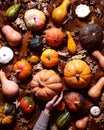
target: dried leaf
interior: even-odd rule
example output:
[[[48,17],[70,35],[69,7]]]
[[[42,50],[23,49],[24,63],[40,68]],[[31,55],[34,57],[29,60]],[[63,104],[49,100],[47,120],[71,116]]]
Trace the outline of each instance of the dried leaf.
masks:
[[[19,53],[20,57],[21,58],[27,56],[28,48],[29,43],[33,37],[32,33],[30,32],[32,31],[27,31],[23,37],[22,41],[22,45]]]

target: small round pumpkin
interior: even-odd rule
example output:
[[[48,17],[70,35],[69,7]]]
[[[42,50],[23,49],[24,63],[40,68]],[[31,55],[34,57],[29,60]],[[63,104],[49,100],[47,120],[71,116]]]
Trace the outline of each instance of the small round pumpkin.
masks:
[[[0,105],[0,125],[9,125],[13,124],[16,113],[16,110],[14,105],[12,105],[14,104],[4,103]]]
[[[61,29],[53,27],[51,28],[46,31],[45,38],[48,45],[55,47],[59,46],[63,41],[64,39],[64,34],[61,30]]]
[[[91,72],[90,67],[87,63],[82,60],[71,60],[73,61],[69,61],[65,66],[64,71],[64,78],[66,82],[70,87],[79,89],[84,88],[87,86],[91,79]]]
[[[103,35],[102,28],[97,24],[88,24],[86,25],[80,30],[79,35],[79,39],[81,43],[81,44],[84,48],[88,50],[90,49],[94,50],[92,49],[97,48],[103,39]]]
[[[27,60],[22,59],[22,60],[16,62],[13,67],[13,71],[16,72],[16,77],[21,80],[27,79],[31,74],[32,70],[32,67]]]
[[[48,49],[44,50],[41,56],[41,58],[42,64],[46,66],[47,67],[53,67],[57,65],[58,61],[58,53],[53,49]]]
[[[23,112],[23,113],[28,114],[32,113],[35,107],[35,102],[32,97],[26,96],[22,97],[22,99],[20,101],[20,106]]]
[[[56,72],[52,70],[51,70],[44,69],[36,73],[33,77],[32,81],[30,82],[30,86],[32,89],[32,93],[39,99],[47,101],[51,99],[56,95],[60,93],[62,89],[62,86],[61,79],[57,73],[56,75]]]

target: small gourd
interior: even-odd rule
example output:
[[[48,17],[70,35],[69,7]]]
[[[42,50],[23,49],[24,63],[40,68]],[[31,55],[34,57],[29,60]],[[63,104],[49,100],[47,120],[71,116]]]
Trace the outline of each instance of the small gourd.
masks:
[[[1,126],[6,125],[12,125],[15,119],[16,114],[16,110],[15,105],[7,103],[4,103],[0,105],[0,126],[3,125]]]
[[[24,59],[22,59],[18,61],[14,64],[13,69],[14,73],[15,71],[16,77],[20,80],[24,80],[28,79],[31,75],[32,71],[32,67],[30,63],[29,64],[28,60]]]
[[[94,86],[91,87],[88,91],[88,95],[91,99],[95,100],[99,99],[100,95],[101,97],[102,90],[104,87],[104,77],[101,77]]]
[[[2,87],[2,91],[5,96],[9,98],[11,98],[17,95],[19,91],[19,88],[17,84],[13,81],[7,79],[5,74],[6,73],[1,70],[0,73],[0,79]]]
[[[68,49],[71,54],[74,54],[76,52],[77,48],[76,44],[73,38],[72,37],[71,33],[68,31],[67,30],[67,34],[66,32],[68,38],[67,45]]]
[[[92,52],[92,56],[97,59],[102,69],[104,70],[104,57],[99,50],[96,50]]]
[[[34,31],[38,31],[42,29],[45,25],[46,21],[46,17],[44,13],[40,10],[36,9],[30,9],[26,11],[24,15],[24,20],[28,29],[30,29]]]
[[[18,46],[22,41],[22,35],[17,31],[9,25],[4,25],[2,28],[2,32],[6,39],[8,43],[12,46]]]
[[[53,27],[48,29],[47,30],[45,36],[46,42],[47,44],[53,47],[57,47],[57,46],[61,45],[64,39],[64,34],[60,28]]]
[[[41,59],[43,65],[47,67],[53,67],[57,65],[58,64],[58,60],[59,60],[57,51],[53,49],[48,49],[50,48],[46,49],[42,52]]]
[[[86,116],[76,121],[75,124],[76,128],[80,130],[85,130],[88,124],[89,119],[88,116]]]
[[[39,37],[37,36],[33,38],[29,45],[30,49],[36,52],[38,52],[42,50],[43,46],[42,39]]]
[[[35,102],[33,98],[29,96],[25,96],[21,98],[20,102],[20,106],[21,108],[23,113],[26,114],[31,114],[33,111],[35,107]]]
[[[6,14],[6,16],[8,20],[14,20],[17,16],[19,12],[20,8],[21,5],[19,4],[15,4],[11,6],[7,9]]]
[[[2,64],[6,64],[10,62],[13,58],[14,54],[11,48],[7,47],[3,46],[5,47],[1,47],[0,50],[0,63]]]
[[[98,117],[101,113],[100,107],[98,106],[92,106],[90,109],[90,114],[95,117]]]
[[[55,8],[52,13],[52,18],[54,22],[58,24],[62,24],[65,20],[67,16],[67,9],[70,4],[70,0],[63,0],[62,4]]]
[[[63,113],[57,118],[56,123],[57,127],[61,129],[63,128],[69,123],[70,119],[70,115],[69,111],[67,111]]]

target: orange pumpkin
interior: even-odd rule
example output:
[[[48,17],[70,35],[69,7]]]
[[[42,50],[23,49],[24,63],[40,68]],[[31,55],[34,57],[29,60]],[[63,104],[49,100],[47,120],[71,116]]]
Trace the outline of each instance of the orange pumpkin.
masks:
[[[46,33],[45,38],[48,45],[55,47],[59,46],[63,41],[64,39],[64,34],[61,30],[61,29],[54,27],[51,28],[46,31]]]
[[[26,79],[30,76],[32,71],[32,67],[27,60],[22,60],[18,61],[14,64],[13,69],[14,72],[16,72],[16,75],[18,79],[22,80]]]
[[[64,71],[64,78],[67,84],[71,86],[70,87],[79,89],[84,88],[87,86],[91,79],[91,73],[90,66],[85,62],[81,60],[71,60],[73,61],[69,61],[65,66]]]
[[[33,77],[32,81],[30,82],[30,86],[32,89],[32,93],[39,99],[47,101],[53,98],[53,97],[61,92],[62,88],[61,77],[60,79],[59,75],[57,75],[55,71],[51,70],[44,69],[36,73]]]
[[[41,56],[41,58],[42,64],[46,66],[47,67],[52,67],[57,65],[58,61],[58,53],[53,49],[48,49],[44,50]]]

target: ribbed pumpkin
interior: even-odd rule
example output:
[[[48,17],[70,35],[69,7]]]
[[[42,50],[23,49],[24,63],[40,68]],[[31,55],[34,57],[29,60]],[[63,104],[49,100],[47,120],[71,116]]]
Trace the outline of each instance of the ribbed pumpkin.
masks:
[[[0,125],[9,125],[13,123],[16,112],[15,106],[11,104],[5,103],[3,104],[1,104],[0,107]]]
[[[30,86],[32,89],[32,93],[39,99],[47,101],[53,98],[55,95],[60,93],[62,89],[62,86],[61,79],[58,74],[55,74],[57,73],[53,70],[50,70],[44,69],[36,73],[33,77],[32,81],[30,82]]]
[[[85,61],[81,60],[71,60],[73,61],[69,61],[65,66],[64,71],[64,78],[66,82],[70,87],[79,89],[84,88],[87,86],[91,79],[91,72],[90,67]]]

